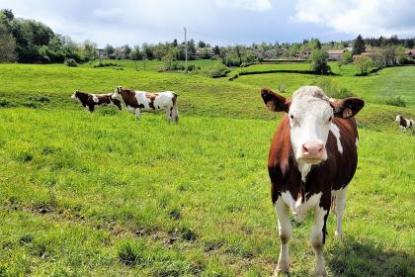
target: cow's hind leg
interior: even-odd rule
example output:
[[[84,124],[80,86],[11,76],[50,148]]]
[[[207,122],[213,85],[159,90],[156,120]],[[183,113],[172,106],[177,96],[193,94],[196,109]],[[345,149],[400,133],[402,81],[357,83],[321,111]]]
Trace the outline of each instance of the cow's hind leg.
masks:
[[[342,219],[343,217],[346,204],[346,195],[347,187],[344,188],[339,190],[333,193],[335,198],[334,202],[335,206],[334,212],[335,212],[337,220],[337,224],[336,228],[335,235],[338,239],[343,237],[342,224]]]
[[[324,245],[325,241],[326,231],[326,221],[329,213],[331,198],[331,196],[327,196],[328,199],[321,200],[319,205],[316,206],[314,213],[314,221],[312,229],[311,238],[311,242],[316,259],[315,276],[327,276],[325,268],[325,264],[323,252]]]
[[[274,273],[274,276],[278,275],[279,272],[289,272],[289,260],[288,243],[292,233],[292,229],[289,217],[289,211],[287,205],[284,203],[282,198],[279,198],[275,204],[275,208],[278,219],[278,227],[279,235],[281,243],[280,248],[280,252],[277,266]]]

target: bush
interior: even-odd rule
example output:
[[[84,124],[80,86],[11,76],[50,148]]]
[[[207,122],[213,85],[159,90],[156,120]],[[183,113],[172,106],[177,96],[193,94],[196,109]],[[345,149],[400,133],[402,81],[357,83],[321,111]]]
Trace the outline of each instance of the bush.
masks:
[[[97,61],[97,62],[92,63],[92,67],[94,68],[109,67],[122,67],[121,65],[116,63],[110,62],[101,61]]]
[[[328,78],[323,78],[318,81],[318,82],[314,84],[319,87],[324,91],[327,96],[333,98],[337,99],[341,99],[354,96],[352,92],[345,88],[339,88],[335,82]]]
[[[213,68],[210,71],[209,69],[208,76],[215,78],[226,77],[230,70],[228,67],[221,65],[220,65]]]
[[[65,59],[64,64],[69,67],[77,67],[78,65],[78,63],[72,58],[67,58],[69,59]]]
[[[358,68],[360,72],[360,75],[367,75],[368,73],[369,68],[373,65],[373,61],[370,57],[361,55],[357,57],[356,56],[354,63]]]
[[[401,107],[406,107],[406,102],[400,97],[402,96],[398,96],[394,97],[389,97],[385,102],[385,104],[392,106]]]
[[[326,75],[330,73],[330,67],[328,64],[328,53],[323,50],[317,49],[312,52],[311,59],[311,70],[316,73],[319,74],[324,74]]]
[[[342,60],[341,58],[342,64],[349,64],[353,62],[353,57],[351,52],[347,50],[342,54]]]

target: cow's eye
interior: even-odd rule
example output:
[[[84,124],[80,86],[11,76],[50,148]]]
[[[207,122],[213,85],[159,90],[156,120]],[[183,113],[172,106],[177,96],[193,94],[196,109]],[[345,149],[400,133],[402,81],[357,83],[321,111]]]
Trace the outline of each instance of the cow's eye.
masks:
[[[333,118],[333,116],[330,116],[328,120],[328,122],[331,122]]]
[[[294,119],[294,115],[291,114],[290,117],[293,121]]]

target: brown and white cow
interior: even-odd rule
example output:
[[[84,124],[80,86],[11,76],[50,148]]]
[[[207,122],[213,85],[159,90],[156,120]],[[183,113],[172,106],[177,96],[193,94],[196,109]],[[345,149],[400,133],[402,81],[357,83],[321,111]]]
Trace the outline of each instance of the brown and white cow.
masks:
[[[121,110],[121,103],[119,100],[115,99],[112,98],[113,93],[103,94],[92,94],[81,92],[78,90],[73,93],[72,97],[70,98],[77,100],[81,103],[83,107],[87,108],[91,113],[95,110],[95,106],[107,105],[112,104],[116,106]]]
[[[160,92],[156,93],[152,93],[141,91],[136,91],[128,89],[125,89],[120,86],[116,88],[112,98],[120,101],[125,104],[129,111],[134,112],[137,118],[140,118],[141,112],[144,111],[157,111],[164,110],[166,114],[167,119],[176,123],[178,122],[179,116],[178,118],[177,99],[177,94],[171,91]]]
[[[399,125],[402,131],[409,129],[414,128],[414,120],[410,119],[404,117],[399,114],[398,114],[395,119],[395,120]]]
[[[273,138],[269,154],[268,168],[272,186],[271,192],[273,201],[278,219],[278,227],[281,243],[279,259],[275,273],[289,271],[288,242],[291,236],[292,232],[289,216],[289,209],[293,214],[295,219],[299,221],[303,220],[308,210],[314,210],[314,220],[311,236],[311,242],[316,258],[315,276],[326,276],[323,250],[326,234],[326,221],[333,200],[337,221],[336,235],[342,237],[342,217],[344,212],[347,186],[354,175],[357,165],[357,153],[358,135],[356,123],[354,117],[364,105],[363,101],[357,98],[348,98],[341,100],[330,100],[318,86],[305,86],[298,89],[293,95],[292,99],[287,99],[267,89],[261,89],[261,95],[266,105],[272,112],[286,112]]]

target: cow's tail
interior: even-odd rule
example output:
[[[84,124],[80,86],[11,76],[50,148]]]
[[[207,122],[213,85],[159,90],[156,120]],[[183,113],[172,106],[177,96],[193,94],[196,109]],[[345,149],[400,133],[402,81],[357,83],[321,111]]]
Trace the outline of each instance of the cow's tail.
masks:
[[[172,91],[173,96],[172,101],[171,115],[171,119],[176,123],[178,123],[179,119],[178,109],[177,102],[177,98],[179,95],[173,92]]]

